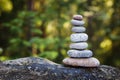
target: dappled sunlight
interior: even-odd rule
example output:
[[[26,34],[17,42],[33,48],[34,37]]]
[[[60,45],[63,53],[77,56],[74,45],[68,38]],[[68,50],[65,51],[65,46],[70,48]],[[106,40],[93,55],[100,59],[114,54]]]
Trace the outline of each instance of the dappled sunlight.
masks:
[[[41,7],[39,0],[35,0],[34,5],[34,10],[38,10],[42,8]]]
[[[46,32],[49,33],[53,31],[54,30],[53,23],[54,22],[49,22],[47,28],[46,27]]]
[[[70,6],[71,12],[75,12],[73,13],[74,15],[76,11],[77,13],[78,6],[75,4],[70,4]]]
[[[92,6],[91,5],[90,10],[95,11],[99,11],[101,8],[97,6]]]
[[[64,48],[63,50],[62,48],[61,53],[65,58],[67,56],[66,52],[67,54],[67,52]]]
[[[84,16],[90,17],[88,16],[93,16],[94,13],[90,11],[86,11],[84,12]]]
[[[62,13],[60,14],[61,18],[68,20],[71,18],[63,13]]]
[[[50,38],[51,37],[52,37],[58,34],[56,29],[55,26],[57,26],[53,24],[56,22],[52,21],[50,22],[49,22],[46,28],[46,32]],[[52,34],[54,35],[51,35]]]
[[[42,23],[43,22],[39,19],[38,18],[35,22],[36,27],[40,27]]]
[[[70,21],[66,21],[68,22],[63,23],[63,27],[67,29],[70,29]]]
[[[11,1],[9,0],[0,0],[0,9],[1,7],[0,12],[2,11],[9,12],[13,9],[13,5]]]
[[[0,61],[4,61],[10,59],[9,57],[5,56],[0,56]]]
[[[104,40],[100,43],[100,47],[105,49],[107,51],[111,49],[112,47],[112,41],[110,39],[106,39]]]
[[[106,3],[105,3],[107,7],[111,7],[113,4],[113,0],[106,0]]]

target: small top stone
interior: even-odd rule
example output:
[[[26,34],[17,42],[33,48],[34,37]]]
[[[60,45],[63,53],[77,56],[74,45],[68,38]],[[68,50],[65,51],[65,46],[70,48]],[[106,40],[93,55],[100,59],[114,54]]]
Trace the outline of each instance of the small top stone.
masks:
[[[73,19],[78,20],[82,20],[84,18],[80,15],[75,15],[74,14]]]

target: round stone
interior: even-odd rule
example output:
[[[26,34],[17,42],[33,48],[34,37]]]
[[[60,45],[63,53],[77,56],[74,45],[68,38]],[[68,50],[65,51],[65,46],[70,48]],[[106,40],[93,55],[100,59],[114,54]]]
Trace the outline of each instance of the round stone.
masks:
[[[69,47],[72,49],[86,49],[88,46],[89,45],[85,42],[82,42],[78,43],[71,43]]]
[[[72,33],[70,37],[72,42],[78,42],[87,41],[88,39],[88,35],[84,33],[74,33],[73,35]]]
[[[74,14],[73,19],[78,20],[82,20],[84,18],[80,15],[75,15]]]
[[[86,28],[84,27],[78,27],[80,26],[76,27],[73,26],[72,29],[72,31],[77,33],[78,32],[85,32],[86,30]]]
[[[82,58],[78,59],[77,57],[77,59],[73,58],[65,58],[63,61],[64,64],[66,65],[75,66],[88,67],[98,67],[100,64],[99,60],[93,57],[89,58]]]
[[[72,25],[77,25],[75,26],[84,25],[85,22],[83,21],[76,20],[72,19],[71,21]]]
[[[93,54],[91,50],[80,50],[82,51],[78,50],[69,50],[67,53],[69,57],[80,58],[90,57],[94,55]]]

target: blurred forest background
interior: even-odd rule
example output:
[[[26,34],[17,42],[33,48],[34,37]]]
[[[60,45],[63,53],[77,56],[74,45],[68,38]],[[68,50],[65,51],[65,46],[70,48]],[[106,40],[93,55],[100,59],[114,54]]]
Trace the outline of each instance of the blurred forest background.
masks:
[[[85,26],[87,29],[86,33],[90,36],[88,41],[89,45],[88,49],[90,49],[94,52],[94,56],[100,60],[101,64],[104,64],[119,67],[120,69],[120,0],[0,0],[0,60],[16,59],[17,58],[31,56],[41,57],[49,59],[58,63],[62,62],[63,58],[67,57],[66,53],[69,48],[70,40],[71,28],[72,26],[70,22],[71,19],[74,14],[80,14],[84,16],[84,21],[86,22]]]

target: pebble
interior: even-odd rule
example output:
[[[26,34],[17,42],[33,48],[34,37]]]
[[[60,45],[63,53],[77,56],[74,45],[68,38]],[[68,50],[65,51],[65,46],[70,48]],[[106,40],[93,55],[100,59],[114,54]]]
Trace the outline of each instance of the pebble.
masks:
[[[93,57],[89,58],[78,58],[80,59],[76,58],[65,58],[63,61],[63,63],[66,65],[74,66],[78,67],[76,66],[87,67],[98,67],[100,64],[99,60]]]
[[[83,21],[83,17],[80,15],[74,15],[72,21],[71,19],[71,23],[73,26],[71,30],[71,31],[75,33],[71,34],[70,38],[73,43],[71,43],[69,47],[70,47],[71,50],[68,50],[67,54],[69,57],[70,58],[65,58],[63,61],[64,64],[67,65],[77,67],[98,67],[100,64],[99,60],[93,57],[91,56],[93,56],[93,52],[90,50],[86,50],[87,46],[88,48],[88,43],[86,42],[88,39],[88,35],[85,33],[83,33],[87,30],[86,29],[83,25],[86,23]]]
[[[80,15],[75,15],[74,14],[73,19],[78,20],[82,20],[84,18]]]
[[[86,49],[88,46],[89,45],[85,42],[82,42],[78,43],[73,43],[69,45],[71,46],[68,46],[72,49]]]
[[[75,26],[84,25],[85,22],[83,21],[76,20],[72,19],[71,21],[72,25],[77,25]]]
[[[87,41],[88,39],[88,35],[85,33],[74,33],[73,35],[72,33],[70,37],[72,42],[76,42]]]
[[[67,54],[68,54],[69,57],[80,58],[85,58],[86,57],[87,58],[93,56],[93,54],[91,50],[80,50],[82,51],[78,50],[68,50]]]
[[[72,29],[72,31],[77,33],[78,32],[85,32],[86,30],[86,28],[84,27],[78,27],[80,26],[77,27],[73,26]]]

